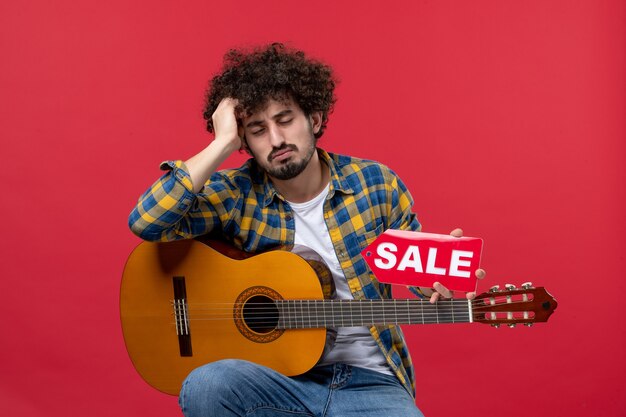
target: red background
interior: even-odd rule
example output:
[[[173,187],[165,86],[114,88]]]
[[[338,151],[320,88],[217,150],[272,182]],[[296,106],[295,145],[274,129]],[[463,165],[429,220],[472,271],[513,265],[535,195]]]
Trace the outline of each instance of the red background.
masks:
[[[483,264],[489,275],[479,286],[530,281],[546,286],[559,301],[559,308],[548,324],[513,329],[471,325],[405,328],[419,375],[417,403],[428,416],[624,415],[625,328],[624,323],[624,182],[626,9],[623,1],[528,0],[350,2],[68,1],[4,1],[0,7],[0,117],[3,238],[0,242],[2,277],[0,381],[0,414],[9,416],[162,416],[179,415],[176,398],[158,393],[138,378],[126,354],[119,325],[118,289],[125,258],[138,241],[127,229],[126,218],[137,197],[159,174],[160,160],[189,157],[210,141],[201,117],[204,88],[228,47],[280,40],[292,44],[333,65],[341,81],[336,109],[320,145],[331,151],[376,159],[394,167],[411,189],[424,231],[446,233],[457,226],[485,240]],[[244,156],[228,161],[237,166]]]

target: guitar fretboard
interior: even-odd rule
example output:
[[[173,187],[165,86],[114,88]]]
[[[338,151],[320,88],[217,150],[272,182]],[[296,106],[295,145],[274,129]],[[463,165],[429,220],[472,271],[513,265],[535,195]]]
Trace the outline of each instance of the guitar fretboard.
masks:
[[[346,327],[391,324],[424,324],[465,323],[472,322],[472,306],[470,300],[441,300],[432,305],[428,300],[403,299],[405,300],[276,300],[275,303],[278,310],[279,318],[277,327],[283,329],[311,328]]]

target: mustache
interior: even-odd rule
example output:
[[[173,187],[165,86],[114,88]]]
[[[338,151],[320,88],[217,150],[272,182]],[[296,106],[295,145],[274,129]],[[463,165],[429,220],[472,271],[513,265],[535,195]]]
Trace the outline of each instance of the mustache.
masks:
[[[270,162],[275,158],[276,154],[284,151],[285,150],[289,149],[295,152],[298,150],[297,146],[293,144],[284,144],[278,148],[274,147],[270,153],[267,158],[268,162]]]

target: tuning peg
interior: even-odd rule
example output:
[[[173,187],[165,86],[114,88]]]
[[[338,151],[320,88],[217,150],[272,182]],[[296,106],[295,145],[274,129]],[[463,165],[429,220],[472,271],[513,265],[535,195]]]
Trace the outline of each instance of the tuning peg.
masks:
[[[508,290],[512,290],[516,289],[516,286],[512,284],[505,284],[505,288]]]
[[[523,324],[528,327],[532,327],[533,325],[533,323],[531,322]]]
[[[494,293],[499,291],[499,285],[495,285],[490,288],[489,292]]]
[[[526,282],[521,285],[521,287],[524,289],[531,289],[532,287],[532,282]]]
[[[508,326],[510,328],[514,328],[516,327],[516,323],[509,323]]]
[[[496,323],[495,324],[491,324],[491,327],[495,328],[499,328],[500,326],[500,324]]]

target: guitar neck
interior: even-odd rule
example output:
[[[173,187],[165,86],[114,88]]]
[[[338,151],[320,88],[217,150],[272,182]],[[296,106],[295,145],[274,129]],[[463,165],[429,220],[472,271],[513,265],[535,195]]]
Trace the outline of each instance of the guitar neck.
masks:
[[[441,300],[432,305],[428,300],[410,299],[403,299],[395,300],[275,300],[279,316],[278,329],[346,327],[397,324],[426,324],[467,323],[472,322],[472,301],[459,299]]]

